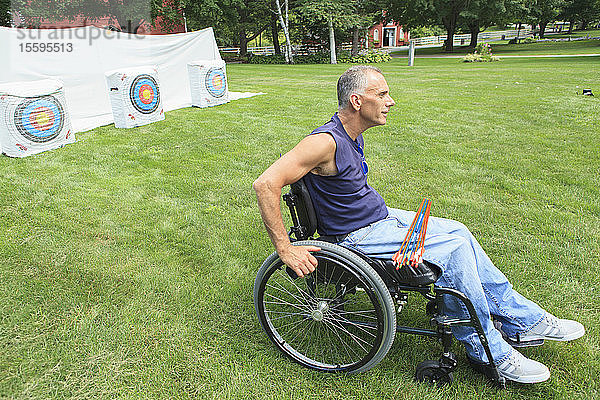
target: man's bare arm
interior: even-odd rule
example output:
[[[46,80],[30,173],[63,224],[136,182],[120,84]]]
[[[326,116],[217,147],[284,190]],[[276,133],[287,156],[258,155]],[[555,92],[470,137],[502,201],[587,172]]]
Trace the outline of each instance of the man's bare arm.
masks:
[[[281,214],[280,202],[282,187],[295,182],[311,170],[334,163],[336,145],[334,140],[329,134],[317,134],[305,137],[300,143],[270,166],[253,184],[262,218],[270,238],[277,252],[284,263],[297,273],[301,277],[315,270],[317,261],[309,252],[321,250],[316,246],[292,246],[286,231]]]

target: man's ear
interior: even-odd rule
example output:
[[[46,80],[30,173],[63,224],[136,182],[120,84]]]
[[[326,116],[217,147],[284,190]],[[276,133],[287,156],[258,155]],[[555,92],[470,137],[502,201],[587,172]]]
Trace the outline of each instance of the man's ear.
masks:
[[[361,107],[362,103],[360,96],[357,94],[354,93],[350,95],[349,103],[355,111],[359,111]]]

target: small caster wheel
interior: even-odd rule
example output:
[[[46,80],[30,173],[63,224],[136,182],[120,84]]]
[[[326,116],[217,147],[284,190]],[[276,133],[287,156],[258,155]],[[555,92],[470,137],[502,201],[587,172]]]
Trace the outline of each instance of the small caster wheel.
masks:
[[[419,363],[416,368],[415,379],[419,382],[424,382],[438,386],[443,386],[449,384],[453,381],[453,376],[449,369],[442,366],[442,364],[438,361],[429,360]]]

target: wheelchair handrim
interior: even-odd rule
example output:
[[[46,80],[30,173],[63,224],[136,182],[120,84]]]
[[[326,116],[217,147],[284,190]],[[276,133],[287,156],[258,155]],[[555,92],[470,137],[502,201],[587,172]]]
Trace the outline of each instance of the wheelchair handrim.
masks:
[[[265,272],[259,291],[260,297],[256,303],[261,324],[274,344],[285,354],[293,360],[309,368],[327,372],[348,371],[353,371],[362,367],[372,359],[382,346],[383,339],[388,333],[388,328],[385,322],[385,314],[381,306],[382,302],[380,294],[373,290],[373,282],[367,282],[366,277],[357,272],[355,266],[343,265],[343,260],[338,255],[322,251],[317,256],[320,262],[329,262],[342,267],[345,273],[350,273],[352,278],[358,282],[368,298],[376,317],[376,328],[364,325],[358,326],[358,330],[375,329],[377,333],[372,343],[367,344],[372,348],[357,360],[345,363],[329,363],[309,357],[299,351],[295,347],[282,337],[265,308],[265,299],[266,285],[272,275],[278,272],[285,278],[287,274],[285,267],[279,258],[275,258]],[[338,336],[339,341],[343,343],[343,339]],[[308,315],[304,318],[308,319]]]

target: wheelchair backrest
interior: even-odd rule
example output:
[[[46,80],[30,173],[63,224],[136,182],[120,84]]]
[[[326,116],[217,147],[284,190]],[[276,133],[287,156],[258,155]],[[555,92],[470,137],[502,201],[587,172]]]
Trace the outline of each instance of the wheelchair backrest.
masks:
[[[313,236],[317,229],[317,218],[311,198],[303,178],[290,185],[290,192],[283,196],[284,200],[289,208],[294,226],[291,227],[289,232],[290,238],[293,234],[297,240],[305,240]]]

